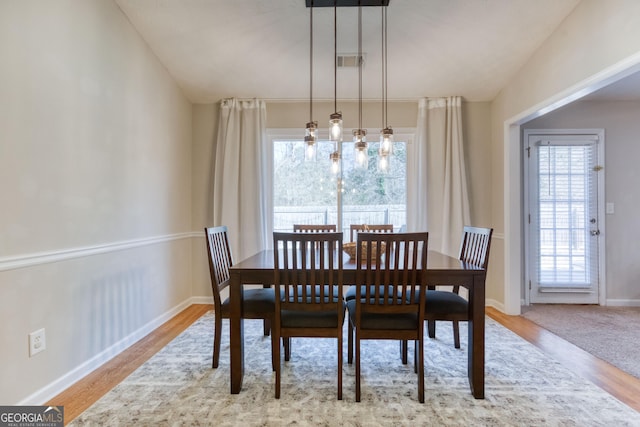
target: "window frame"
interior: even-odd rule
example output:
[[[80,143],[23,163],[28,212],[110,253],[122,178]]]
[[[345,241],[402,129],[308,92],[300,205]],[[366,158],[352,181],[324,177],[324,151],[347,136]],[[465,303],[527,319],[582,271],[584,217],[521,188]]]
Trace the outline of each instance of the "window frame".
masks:
[[[274,156],[273,158],[274,141],[303,141],[304,137],[304,129],[294,128],[268,128],[266,132],[266,163],[264,171],[264,183],[266,202],[266,240],[268,249],[272,249],[273,244],[272,240],[273,228],[273,195],[274,175],[273,166]],[[409,196],[409,189],[415,185],[417,174],[415,162],[409,159],[415,159],[415,140],[416,128],[394,128],[394,140],[405,142],[407,146],[407,162],[406,166],[407,200]],[[328,140],[328,128],[321,128],[318,133],[324,136],[319,139],[323,138]],[[337,201],[338,207],[341,202],[339,196]],[[369,143],[377,143],[377,139],[374,141],[369,141]],[[408,199],[405,203],[409,206]],[[370,135],[378,135],[377,132]],[[407,217],[411,214],[407,211]],[[340,226],[343,224],[336,224]]]

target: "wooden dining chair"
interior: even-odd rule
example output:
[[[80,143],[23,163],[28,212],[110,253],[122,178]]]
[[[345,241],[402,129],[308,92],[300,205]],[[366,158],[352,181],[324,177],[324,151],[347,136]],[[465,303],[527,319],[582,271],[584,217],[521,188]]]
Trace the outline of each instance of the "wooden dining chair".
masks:
[[[390,233],[394,231],[393,224],[350,224],[350,241],[354,242],[358,232],[385,232]]]
[[[336,232],[338,227],[334,224],[293,224],[293,232],[306,233],[313,233]],[[283,340],[285,361],[289,361],[291,356],[291,338],[284,338]]]
[[[296,232],[318,233],[319,232],[336,232],[337,228],[336,224],[293,224],[293,231]]]
[[[442,286],[450,285],[452,290],[432,289],[427,290],[425,317],[428,324],[428,336],[435,339],[436,321],[452,321],[455,348],[460,348],[459,322],[470,320],[468,300],[459,295],[460,285],[455,283],[450,284],[438,284]],[[487,269],[488,265],[491,240],[493,229],[469,226],[464,225],[458,260]]]
[[[351,242],[355,242],[357,237],[358,233],[364,232],[385,233],[391,233],[394,231],[393,224],[350,224],[350,236]],[[345,294],[345,299],[349,300],[354,298],[356,290],[355,286],[350,286],[347,290]]]
[[[430,285],[426,295],[425,318],[427,325],[428,336],[432,339],[436,337],[436,321],[452,321],[454,347],[458,349],[461,347],[460,340],[459,321],[468,321],[470,317],[468,300],[459,295],[460,284],[451,283],[449,284],[439,284],[440,287],[447,287],[451,289],[437,289]],[[487,269],[488,265],[490,246],[493,229],[469,226],[464,226],[460,244],[459,260],[474,265]],[[405,339],[400,345],[401,356],[403,363],[407,363],[408,355],[408,343]]]
[[[279,342],[281,336],[285,341],[292,337],[337,338],[337,399],[342,400],[342,360],[343,322],[345,309],[342,295],[343,273],[343,263],[342,250],[343,234],[335,232],[331,233],[274,233],[274,262],[275,316],[273,331],[275,342]],[[281,371],[280,346],[274,346],[274,354],[276,378],[275,387],[275,397],[280,398]]]
[[[205,227],[210,272],[214,302],[214,338],[212,367],[217,368],[219,363],[222,326],[222,319],[228,319],[230,315],[229,299],[221,300],[221,291],[228,287],[230,278],[229,269],[233,264],[226,225],[216,227]],[[242,317],[246,319],[264,319],[264,336],[269,334],[274,317],[275,309],[275,294],[273,289],[269,288],[243,290],[243,306]],[[272,366],[275,371],[275,360],[273,356],[273,348],[277,346],[273,333],[271,333],[272,357]]]
[[[423,347],[425,302],[425,292],[419,292],[426,282],[428,237],[428,232],[414,233],[359,233],[357,243],[358,258],[363,260],[356,264],[356,285],[358,290],[354,298],[346,302],[349,314],[348,345],[348,362],[353,363],[353,348],[355,344],[356,382],[356,401],[361,402],[361,360],[360,341],[366,339],[415,340],[415,369],[418,375],[418,400],[424,404],[424,351]],[[361,258],[362,250],[367,250],[367,257]],[[375,246],[377,256],[371,256]]]

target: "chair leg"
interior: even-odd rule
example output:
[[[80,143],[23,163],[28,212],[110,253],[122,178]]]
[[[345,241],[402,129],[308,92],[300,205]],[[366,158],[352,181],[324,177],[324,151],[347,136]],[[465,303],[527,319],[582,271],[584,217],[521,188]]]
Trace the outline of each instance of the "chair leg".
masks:
[[[272,356],[272,369],[275,373],[276,369],[276,355],[275,357],[276,348],[277,346],[278,352],[278,356],[279,354],[279,340],[276,336],[276,334],[271,331],[271,336]]]
[[[459,326],[459,322],[456,320],[452,322],[453,324],[454,344],[455,348],[458,349],[460,348],[460,341]]]
[[[408,341],[406,340],[401,340],[400,343],[400,354],[402,362],[402,364],[407,364],[408,362]]]
[[[270,319],[264,319],[263,322],[263,327],[264,333],[263,331],[264,336],[268,336],[270,333],[270,329],[271,323]]]
[[[425,399],[424,380],[424,346],[422,340],[416,340],[416,347],[419,347],[416,353],[417,353],[416,361],[418,368],[418,395],[420,403],[424,403]]]
[[[352,364],[353,362],[353,339],[354,329],[349,319],[348,328],[348,364]]]
[[[415,339],[414,344],[414,371],[417,375],[419,372],[418,365],[419,361],[419,357],[418,350],[419,341]]]
[[[283,339],[283,343],[285,358],[284,356],[285,361],[289,361],[291,356],[291,337],[284,337]]]
[[[361,367],[360,362],[361,364],[360,351],[360,338],[357,330],[356,329],[355,344],[355,361],[356,367],[355,371],[356,383],[356,402],[361,402]]]
[[[343,360],[343,356],[342,347],[343,339],[342,334],[339,334],[337,341],[338,353],[337,357],[338,362],[337,366],[338,372],[337,371],[338,400],[342,400],[342,380]]]
[[[212,368],[217,368],[219,363],[220,351],[221,341],[222,323],[222,319],[219,314],[215,314],[214,319],[214,338],[213,347],[212,364]]]
[[[434,320],[429,320],[427,321],[428,331],[428,337],[434,339],[436,336],[436,321]]]
[[[279,343],[280,341],[279,330],[277,334],[276,331],[272,330],[272,334],[274,335],[273,341],[279,345],[273,345],[273,353],[275,364],[275,398],[278,399],[280,398],[281,372],[280,347]]]

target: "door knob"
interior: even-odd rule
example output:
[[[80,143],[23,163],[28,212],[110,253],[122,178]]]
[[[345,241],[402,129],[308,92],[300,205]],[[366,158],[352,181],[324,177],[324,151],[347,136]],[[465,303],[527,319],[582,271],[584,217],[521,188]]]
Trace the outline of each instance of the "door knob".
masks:
[[[600,230],[591,230],[590,233],[593,236],[598,236],[600,234]]]

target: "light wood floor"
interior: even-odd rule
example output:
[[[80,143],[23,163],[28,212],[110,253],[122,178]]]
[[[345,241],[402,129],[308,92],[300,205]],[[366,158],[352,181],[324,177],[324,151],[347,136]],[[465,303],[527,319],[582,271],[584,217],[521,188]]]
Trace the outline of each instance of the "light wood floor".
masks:
[[[213,305],[192,305],[122,353],[45,404],[48,405],[63,405],[65,409],[65,423],[69,423],[101,397],[126,378],[131,373],[209,310],[213,309]],[[508,316],[492,308],[487,308],[487,315],[539,348],[547,354],[557,360],[569,369],[582,376],[640,413],[640,380],[597,358],[526,319],[521,316]]]

